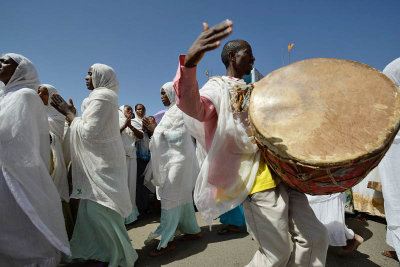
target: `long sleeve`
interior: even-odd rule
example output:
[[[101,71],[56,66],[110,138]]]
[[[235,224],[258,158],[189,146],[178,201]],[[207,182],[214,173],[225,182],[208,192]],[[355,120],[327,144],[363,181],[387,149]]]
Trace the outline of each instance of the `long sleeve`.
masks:
[[[179,64],[177,72],[173,82],[174,82],[174,86],[177,97],[176,105],[187,115],[201,122],[204,122],[206,145],[206,150],[209,151],[217,125],[218,117],[214,104],[207,98],[200,95],[196,75],[197,67],[187,68],[183,66],[185,58],[185,55],[179,55]]]

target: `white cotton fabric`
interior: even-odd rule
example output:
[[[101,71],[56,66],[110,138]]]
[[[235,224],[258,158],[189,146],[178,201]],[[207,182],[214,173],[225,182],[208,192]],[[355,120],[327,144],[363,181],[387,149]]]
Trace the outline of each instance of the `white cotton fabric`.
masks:
[[[63,140],[65,120],[65,116],[52,107],[49,98],[49,102],[45,106],[48,117],[49,126],[50,130],[50,135],[52,139],[51,148],[53,163],[53,170],[51,176],[54,182],[62,200],[69,202],[69,188],[67,176],[67,169],[65,164],[63,148]],[[39,86],[47,89],[50,98],[52,94],[56,94],[58,93],[55,87],[49,84],[42,84]]]
[[[133,132],[130,128],[126,127],[121,133],[121,137],[124,147],[126,159],[127,166],[128,180],[128,188],[129,188],[131,203],[134,211],[136,207],[136,193],[137,173],[137,169],[136,148],[135,144],[137,139]],[[119,109],[119,126],[121,127],[125,124],[126,118],[124,114],[125,105],[122,105]]]
[[[151,161],[153,173],[153,183],[157,186],[158,194],[161,200],[161,209],[168,210],[189,203],[193,202],[192,192],[199,170],[196,156],[194,143],[184,122],[183,117],[183,112],[175,105],[175,92],[172,83],[167,83],[162,87],[166,92],[171,103],[162,119],[155,129],[150,145],[152,157]]]
[[[397,255],[400,255],[400,193],[400,133],[398,132],[393,143],[378,166],[381,175],[385,212],[387,224],[387,235],[386,242],[391,246],[395,248]],[[391,62],[382,72],[391,79],[395,83],[398,88],[400,88],[400,58],[398,58]]]
[[[44,106],[36,91],[39,84],[38,76],[34,66],[27,58],[16,54],[6,54],[19,64],[9,82],[0,89],[0,171],[15,201],[27,216],[36,229],[58,250],[70,256],[70,250],[63,217],[60,197],[54,184],[49,174],[50,154],[49,126]],[[13,246],[13,241],[5,244],[0,244],[0,251],[2,246],[7,246],[8,249]],[[6,235],[7,228],[1,227],[2,234]]]
[[[143,138],[136,141],[137,146],[140,146],[140,151],[141,149],[142,153],[147,153],[147,152],[149,149],[150,138],[147,132],[143,131],[143,125],[142,123],[143,117],[140,117],[136,112],[136,110],[134,110],[135,117],[133,118],[131,122],[132,126],[136,128],[138,130],[143,133]]]
[[[354,232],[346,226],[345,221],[345,192],[342,193],[337,193],[329,195],[320,195],[316,196],[306,195],[310,205],[316,216],[323,225],[327,228],[329,236],[329,246],[346,246],[348,239],[354,239]]]
[[[242,88],[246,86],[243,80],[236,81],[225,76],[210,78],[200,91],[200,95],[205,97],[213,103],[216,109],[218,116],[217,128],[208,154],[202,165],[197,181],[194,193],[194,199],[197,207],[206,221],[210,223],[222,214],[240,205],[249,193],[253,185],[259,166],[260,153],[252,138],[248,134],[249,129],[248,112],[233,113],[230,104],[230,97],[232,92],[237,88]],[[192,135],[196,138],[197,142],[205,148],[204,124],[186,115],[185,116],[185,122]]]
[[[88,199],[116,211],[123,217],[127,217],[132,212],[132,207],[129,194],[127,176],[127,170],[124,147],[121,138],[119,127],[118,102],[118,81],[114,70],[109,66],[102,64],[93,64],[92,78],[94,89],[82,103],[82,116],[74,119],[70,127],[68,142],[71,150],[72,168],[73,190],[70,198]]]

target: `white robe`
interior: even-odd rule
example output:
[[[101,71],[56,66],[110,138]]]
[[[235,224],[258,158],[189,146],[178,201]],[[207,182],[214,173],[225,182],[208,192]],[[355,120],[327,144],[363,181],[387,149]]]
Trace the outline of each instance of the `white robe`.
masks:
[[[54,182],[62,200],[69,202],[69,188],[67,176],[67,169],[66,164],[64,158],[63,145],[63,141],[65,121],[65,116],[60,113],[53,107],[48,103],[45,107],[47,112],[50,131],[50,135],[52,139],[51,145],[51,149],[53,162],[53,169],[51,175]],[[57,93],[56,89],[52,86],[48,84],[42,84],[41,87],[47,88],[50,97],[52,93]]]
[[[71,150],[73,191],[70,198],[88,199],[116,211],[124,218],[129,216],[132,211],[132,206],[127,185],[127,169],[124,149],[119,130],[118,99],[118,83],[114,72],[112,77],[107,77],[106,74],[97,74],[96,71],[101,71],[101,67],[95,67],[102,64],[94,64],[93,69],[92,80],[95,88],[82,103],[82,116],[75,118],[71,124],[69,131],[69,145]],[[96,81],[97,77],[101,81]]]
[[[345,192],[342,193],[337,193],[329,195],[320,195],[312,196],[306,194],[310,205],[319,221],[324,224],[328,231],[329,237],[329,244],[332,246],[346,246],[348,239],[354,239],[354,232],[346,226],[345,221]]]
[[[382,188],[384,200],[387,225],[387,236],[386,241],[390,246],[394,247],[398,255],[400,255],[400,188],[400,132],[398,132],[391,146],[378,166],[381,176]],[[398,88],[400,88],[400,58],[398,58],[392,62],[382,71],[386,75],[395,83]]]
[[[2,203],[12,203],[20,208],[26,217],[18,219],[15,214],[21,214],[16,211],[12,214],[2,214],[7,211],[1,208],[0,215],[0,227],[2,232],[0,246],[0,252],[5,250],[19,255],[18,258],[41,249],[39,246],[46,240],[57,250],[70,255],[69,244],[64,222],[59,194],[49,174],[50,150],[49,128],[46,114],[43,104],[35,90],[39,84],[36,71],[30,61],[21,56],[12,54],[12,58],[17,60],[19,64],[9,83],[0,90],[0,177],[3,185],[7,186],[10,194],[3,193],[6,188],[2,186],[2,192],[0,198]],[[34,243],[36,247],[26,247],[21,250],[17,243],[12,241],[12,236],[19,234],[3,226],[11,221],[17,225],[25,225],[27,230],[30,226],[32,235],[26,235],[26,243]],[[8,265],[1,262],[7,258],[7,253],[4,257],[0,257],[0,265]],[[43,257],[52,257],[48,254]],[[38,238],[33,240],[34,236]]]
[[[137,139],[132,130],[127,127],[121,132],[121,137],[124,147],[125,151],[127,168],[128,176],[128,186],[130,194],[131,203],[134,211],[136,207],[136,194],[137,172],[136,146],[135,144]],[[119,112],[119,124],[121,128],[125,124],[126,118],[123,112],[125,106],[121,106]]]
[[[247,111],[236,113],[232,112],[230,104],[231,94],[237,89],[242,89],[247,85],[243,80],[237,81],[223,76],[221,77],[213,77],[204,85],[200,91],[200,95],[205,97],[211,101],[215,107],[218,115],[217,129],[216,129],[210,150],[202,165],[196,184],[194,195],[196,205],[205,220],[210,223],[222,214],[238,206],[248,195],[254,183],[259,166],[260,153],[252,137],[248,136],[249,124]],[[190,131],[191,135],[196,138],[198,144],[205,148],[205,141],[204,124],[186,115],[184,115],[185,123]]]
[[[175,104],[175,93],[171,82],[171,86],[167,88],[163,86],[164,90],[166,91],[171,104],[160,122],[157,126],[151,139],[150,146],[152,157],[151,161],[153,172],[153,182],[157,187],[157,192],[161,202],[161,208],[165,210],[169,210],[179,206],[184,205],[193,201],[192,193],[198,173],[199,169],[196,157],[195,146],[187,128],[184,123],[183,117],[183,113]]]

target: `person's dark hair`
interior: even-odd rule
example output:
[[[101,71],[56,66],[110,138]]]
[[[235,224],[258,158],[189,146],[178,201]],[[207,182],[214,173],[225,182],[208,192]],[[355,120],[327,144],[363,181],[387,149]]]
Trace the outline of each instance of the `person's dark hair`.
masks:
[[[229,53],[231,52],[236,53],[241,49],[242,49],[245,44],[249,45],[246,41],[242,40],[231,40],[225,44],[221,53],[221,57],[222,61],[227,68],[229,65]]]
[[[144,105],[139,103],[140,104],[136,104],[135,107],[135,111],[136,111],[138,106],[141,105],[142,105],[145,110],[146,110],[146,109]]]
[[[149,116],[147,117],[155,119],[155,117],[153,116]]]

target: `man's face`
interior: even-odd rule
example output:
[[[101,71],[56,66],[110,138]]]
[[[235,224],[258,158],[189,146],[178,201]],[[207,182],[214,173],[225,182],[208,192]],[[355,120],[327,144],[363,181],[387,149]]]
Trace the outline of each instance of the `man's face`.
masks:
[[[137,105],[136,108],[136,110],[135,110],[139,117],[143,117],[145,116],[145,112],[146,110],[144,106],[142,105]]]
[[[38,94],[42,100],[45,106],[46,105],[48,104],[49,97],[49,93],[47,89],[48,88],[43,87],[39,87],[38,92]]]
[[[1,81],[5,84],[7,84],[11,78],[15,71],[18,65],[13,59],[6,55],[2,55],[0,58],[0,81]]]
[[[236,64],[235,64],[237,72],[243,75],[244,76],[250,74],[250,73],[253,68],[253,66],[255,59],[253,56],[251,47],[247,43],[243,43],[243,47],[236,53],[235,54],[235,60]]]
[[[86,85],[89,90],[93,90],[94,88],[92,80],[92,74],[93,70],[94,69],[90,68],[89,67],[88,74],[85,78],[86,82]]]

